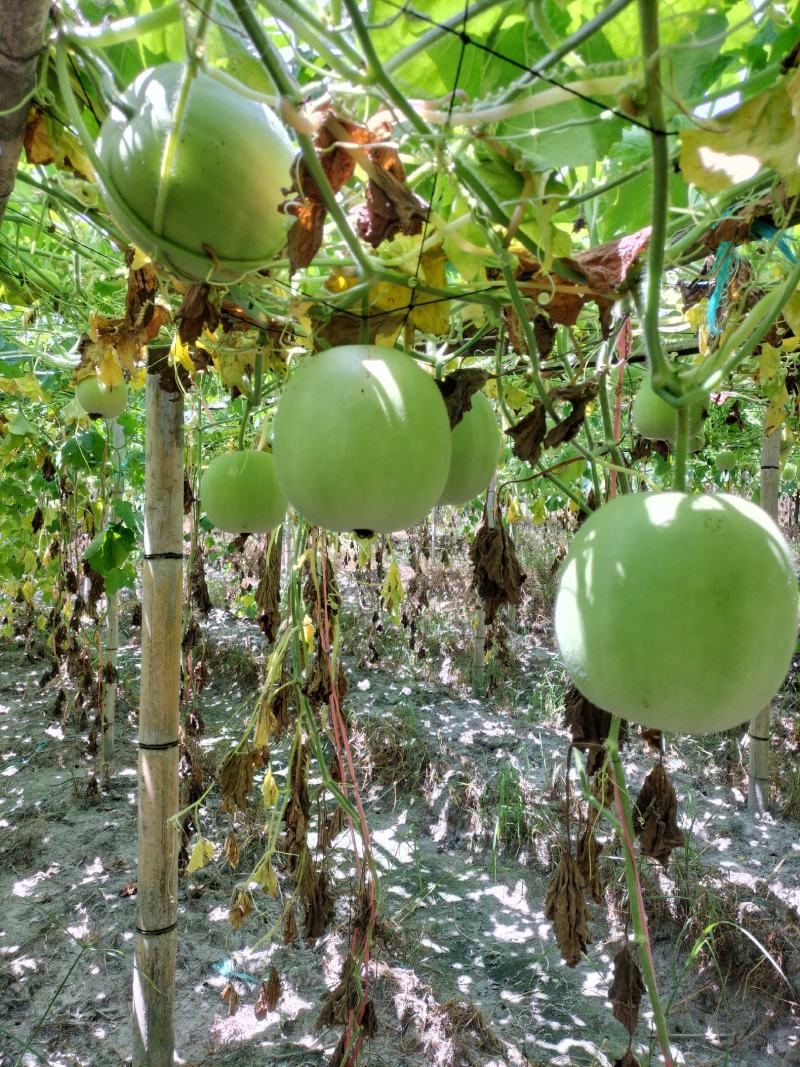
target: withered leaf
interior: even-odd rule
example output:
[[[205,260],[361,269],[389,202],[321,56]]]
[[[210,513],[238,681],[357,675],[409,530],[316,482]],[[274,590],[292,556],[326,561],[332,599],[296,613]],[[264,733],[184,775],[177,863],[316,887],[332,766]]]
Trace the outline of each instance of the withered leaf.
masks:
[[[237,810],[248,811],[253,784],[254,757],[251,749],[241,749],[228,754],[223,763],[217,775],[218,780],[223,799],[219,810],[233,814]]]
[[[254,1009],[255,1017],[262,1021],[269,1012],[275,1010],[282,994],[281,982],[276,968],[272,966],[268,981],[261,983],[259,992]]]
[[[472,396],[484,386],[489,376],[488,372],[478,368],[462,368],[451,373],[442,380],[436,383],[447,408],[451,429],[457,425],[471,408]]]
[[[659,755],[663,752],[663,747],[662,730],[652,729],[640,726],[641,737],[651,751]]]
[[[612,718],[611,714],[590,702],[575,686],[571,686],[565,697],[564,710],[564,724],[571,732],[573,744],[577,747],[593,744],[602,745],[608,736]],[[604,751],[589,747],[586,751],[586,772],[590,778],[604,763]],[[619,742],[620,748],[627,739],[627,724],[624,720],[620,725]]]
[[[211,609],[212,603],[206,579],[204,555],[199,544],[192,558],[189,570],[189,586],[191,599],[194,606],[201,615],[206,619]]]
[[[598,903],[602,902],[604,888],[599,865],[599,855],[603,847],[598,841],[591,829],[597,820],[589,823],[579,838],[577,844],[577,863],[587,889],[592,898]]]
[[[337,1023],[343,1025],[347,1022],[349,1013],[357,1008],[362,998],[363,993],[358,964],[352,954],[348,954],[343,963],[340,980],[336,987],[328,992],[323,1001],[321,1009],[315,1024],[317,1030]]]
[[[579,963],[587,945],[591,941],[586,924],[589,917],[589,912],[585,901],[583,881],[575,859],[565,853],[548,887],[545,902],[545,917],[554,923],[556,941],[563,959],[568,966],[573,967]]]
[[[235,894],[233,903],[229,911],[229,921],[235,930],[239,930],[253,910],[251,897],[248,891],[244,890],[238,890]]]
[[[551,448],[572,440],[578,433],[585,419],[587,406],[597,394],[599,384],[595,381],[590,380],[585,382],[554,389],[549,393],[551,401],[560,400],[571,402],[572,408],[571,413],[554,425],[546,435],[543,442],[545,447]]]
[[[286,210],[296,218],[288,233],[287,246],[290,265],[290,274],[294,274],[297,270],[307,267],[312,261],[322,245],[326,207],[322,201],[315,199],[308,199],[300,203],[290,205]]]
[[[574,263],[595,291],[609,295],[622,288],[627,282],[636,263],[649,244],[651,228],[648,226],[632,234],[626,235],[590,249],[574,257]]]
[[[284,944],[291,944],[298,938],[298,930],[296,921],[293,910],[291,907],[285,911],[282,926],[282,939]]]
[[[31,521],[31,529],[34,534],[39,532],[43,524],[43,513],[41,508],[37,506]]]
[[[631,952],[630,944],[626,943],[616,954],[614,960],[613,977],[609,992],[614,1017],[623,1025],[632,1037],[638,1024],[639,1010],[644,990],[644,984],[641,971]]]
[[[539,401],[535,401],[530,412],[523,417],[516,425],[506,430],[505,433],[512,438],[514,455],[521,460],[534,464],[540,456],[547,430],[544,405]]]
[[[622,1057],[614,1061],[614,1067],[640,1067],[640,1063],[633,1054],[630,1048],[629,1048]]]
[[[313,881],[313,886],[303,895],[304,909],[304,931],[306,938],[313,939],[321,936],[334,918],[334,903],[328,879],[324,871],[320,869]]]
[[[634,832],[641,837],[640,843],[643,854],[657,860],[666,868],[673,849],[684,846],[685,836],[677,824],[677,799],[675,791],[662,764],[658,763],[646,777],[635,803],[633,811]]]
[[[485,514],[470,550],[470,558],[473,565],[472,584],[484,603],[487,624],[493,621],[498,607],[504,604],[518,604],[521,596],[521,587],[526,577],[519,563],[514,545],[499,515],[495,515],[495,526],[489,526],[488,518]]]
[[[196,646],[202,637],[202,632],[194,616],[191,616],[181,641],[182,652],[185,654]]]
[[[219,325],[220,319],[219,297],[216,290],[207,283],[195,283],[188,286],[183,296],[182,302],[177,314],[179,338],[184,345],[192,345],[198,340],[206,327],[211,333]]]
[[[377,1031],[377,1014],[375,1008],[374,1001],[370,998],[365,1001],[363,1007],[360,1020],[360,1025],[365,1035],[368,1039],[372,1039],[375,1035]]]
[[[281,594],[281,565],[283,532],[281,526],[276,537],[268,538],[259,562],[259,580],[255,595],[255,601],[259,611],[258,620],[260,628],[270,642],[275,641],[281,620],[280,608]]]
[[[226,836],[223,848],[223,853],[231,867],[235,869],[238,865],[239,861],[239,850],[237,838],[234,830],[230,830]]]
[[[239,995],[232,981],[228,981],[221,992],[221,999],[228,1005],[228,1015],[232,1016],[237,1013],[239,1006]]]
[[[374,248],[400,233],[411,236],[421,233],[429,208],[405,183],[405,174],[396,149],[384,146],[379,146],[369,150],[370,159],[378,168],[370,173],[364,205],[359,211],[356,221],[356,230],[360,237]]]
[[[556,327],[553,321],[549,316],[541,314],[536,314],[532,320],[534,336],[540,358],[545,359],[550,355],[553,349],[557,332]]]

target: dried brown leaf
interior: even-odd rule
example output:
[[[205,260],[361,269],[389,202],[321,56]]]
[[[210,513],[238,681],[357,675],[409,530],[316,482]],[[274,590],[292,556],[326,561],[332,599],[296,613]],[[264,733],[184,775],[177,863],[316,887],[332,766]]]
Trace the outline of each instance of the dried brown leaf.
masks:
[[[280,625],[282,534],[282,528],[280,528],[276,537],[268,539],[259,562],[259,580],[255,595],[255,601],[259,611],[258,622],[268,641],[274,642]]]
[[[640,1067],[640,1063],[633,1054],[630,1048],[629,1048],[622,1057],[614,1061],[614,1067]]]
[[[229,911],[229,921],[235,930],[240,929],[243,924],[251,913],[253,909],[251,895],[245,890],[238,890],[235,894],[233,903]]]
[[[285,911],[282,926],[282,938],[284,945],[292,944],[298,937],[298,929],[293,910],[291,907]]]
[[[296,218],[289,231],[287,241],[291,275],[298,270],[306,267],[311,263],[322,244],[326,211],[324,203],[316,199],[308,199],[299,203],[289,205],[287,212]]]
[[[643,784],[635,803],[633,813],[634,832],[641,838],[640,843],[643,854],[657,860],[666,868],[673,849],[684,846],[685,836],[677,824],[677,798],[673,787],[662,764],[658,763],[648,775]]]
[[[232,981],[228,981],[224,987],[220,995],[222,1000],[227,1004],[229,1017],[235,1015],[238,1011],[240,999],[234,984]]]
[[[482,389],[489,376],[488,372],[478,368],[463,368],[453,372],[437,383],[449,415],[451,430],[457,425],[471,408],[472,396],[477,392]]]
[[[571,440],[578,434],[586,416],[586,407],[597,394],[599,384],[595,381],[590,380],[579,384],[553,389],[549,394],[552,401],[568,401],[572,407],[571,412],[564,418],[555,424],[546,435],[543,442],[545,447],[552,448]]]
[[[611,714],[595,705],[585,697],[575,686],[571,686],[566,695],[564,706],[564,724],[571,731],[572,741],[577,747],[589,744],[602,745],[608,736],[612,718]],[[586,751],[586,769],[588,777],[592,777],[604,762],[604,751],[589,747]],[[624,720],[620,725],[619,742],[621,748],[627,739],[627,724]]]
[[[641,971],[632,954],[630,944],[626,943],[618,952],[614,959],[613,977],[609,992],[614,1017],[627,1029],[632,1037],[638,1024],[639,1010],[644,990],[644,984]]]
[[[604,887],[599,864],[599,855],[603,847],[591,830],[597,820],[592,820],[578,839],[576,857],[578,866],[586,887],[592,898],[598,903],[602,902]]]
[[[236,810],[247,811],[250,803],[250,798],[252,793],[254,762],[253,752],[249,749],[241,749],[228,754],[219,770],[217,777],[223,799],[219,810],[233,814]]]
[[[231,867],[235,869],[238,865],[239,861],[239,850],[237,838],[234,830],[230,830],[226,836],[223,848],[223,853]]]
[[[324,870],[319,870],[315,875],[308,890],[303,894],[304,912],[304,933],[307,939],[315,939],[323,934],[334,918],[334,903],[328,879]]]
[[[549,885],[545,901],[545,917],[554,922],[556,939],[562,958],[568,966],[573,967],[577,965],[591,940],[587,928],[589,913],[584,894],[583,880],[575,860],[570,855],[564,855]]]
[[[321,1009],[315,1024],[317,1030],[336,1024],[343,1025],[347,1023],[349,1013],[357,1008],[363,996],[363,991],[359,973],[359,965],[352,955],[348,954],[343,963],[340,980],[336,987],[327,993],[323,1001]]]
[[[495,526],[489,526],[488,518],[486,513],[470,550],[470,556],[473,566],[472,584],[484,603],[487,624],[493,621],[498,607],[504,604],[518,604],[521,596],[521,587],[526,577],[519,563],[514,545],[499,515],[495,515]]]
[[[541,453],[547,431],[544,405],[539,401],[535,401],[530,412],[526,415],[514,426],[504,432],[512,438],[514,455],[521,460],[534,464],[538,459]]]

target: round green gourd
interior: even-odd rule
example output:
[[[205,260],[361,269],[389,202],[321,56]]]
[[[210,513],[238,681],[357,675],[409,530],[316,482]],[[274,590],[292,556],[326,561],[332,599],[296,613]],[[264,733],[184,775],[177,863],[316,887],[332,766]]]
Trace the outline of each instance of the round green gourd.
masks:
[[[768,704],[783,682],[795,647],[798,616],[798,587],[793,561],[781,533],[766,513],[748,501],[729,495],[691,496],[675,492],[624,495],[598,509],[577,532],[561,573],[555,607],[555,632],[565,668],[580,691],[597,706],[651,728],[701,735],[737,726]]]
[[[464,505],[486,490],[496,469],[501,443],[501,436],[495,413],[490,401],[482,392],[472,395],[470,408],[451,432],[451,458],[447,481],[438,504]]]
[[[290,170],[293,154],[287,135],[269,108],[199,70],[190,85],[185,111],[173,142],[174,150],[165,175],[161,176],[168,136],[175,125],[185,65],[173,61],[142,72],[125,92],[121,102],[130,109],[130,116],[113,106],[101,129],[96,149],[104,166],[98,178],[109,213],[129,240],[181,277],[191,280],[227,281],[267,265],[284,244],[291,217],[277,211],[291,182]]]
[[[727,471],[734,470],[737,466],[738,459],[737,454],[733,451],[721,451],[716,457],[714,463],[716,470],[721,471]]]
[[[678,429],[678,410],[664,400],[654,391],[649,374],[643,378],[635,398],[633,408],[633,419],[636,430],[644,438],[650,440],[665,441],[674,446],[677,439]],[[703,446],[702,415],[702,402],[690,406],[688,416],[689,423],[690,451],[698,451]]]
[[[451,435],[448,414],[436,384],[410,356],[398,350],[368,345],[336,346],[303,362],[283,388],[274,420],[274,453],[278,480],[290,503],[311,523],[337,531],[384,533],[405,528],[422,520],[439,500],[447,478],[451,453]]]
[[[277,482],[273,457],[265,452],[246,450],[225,453],[212,460],[201,479],[200,492],[201,506],[212,523],[220,529],[233,533],[262,533],[271,530],[283,520],[287,507],[287,501]]]
[[[113,387],[109,387],[96,376],[94,375],[81,379],[77,384],[75,391],[76,398],[84,410],[93,418],[101,417],[111,419],[118,417],[126,409],[128,398],[128,385],[123,381]]]

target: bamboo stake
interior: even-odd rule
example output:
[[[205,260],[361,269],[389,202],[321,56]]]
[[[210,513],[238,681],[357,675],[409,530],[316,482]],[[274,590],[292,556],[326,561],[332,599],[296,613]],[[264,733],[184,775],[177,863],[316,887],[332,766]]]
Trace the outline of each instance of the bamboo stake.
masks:
[[[748,812],[763,813],[769,809],[769,761],[770,705],[766,705],[751,719],[749,727],[749,740]],[[777,523],[780,473],[779,467],[781,432],[779,427],[770,433],[765,433],[762,444],[760,485],[761,489],[761,506]]]
[[[183,398],[163,349],[149,353],[146,405],[146,468],[141,683],[139,740],[138,868],[137,917],[132,1011],[133,1023],[133,1067],[173,1067],[174,1041],[178,832],[172,820],[178,809],[178,750],[181,622],[183,566]]]
[[[113,757],[114,745],[119,637],[118,612],[118,591],[107,595],[106,628],[103,659],[104,669],[101,714],[101,738],[102,768],[104,776],[108,773],[108,765]],[[116,520],[116,505],[121,495],[121,474],[122,454],[125,442],[123,429],[116,419],[109,424],[111,449],[112,485],[108,509],[108,524]]]

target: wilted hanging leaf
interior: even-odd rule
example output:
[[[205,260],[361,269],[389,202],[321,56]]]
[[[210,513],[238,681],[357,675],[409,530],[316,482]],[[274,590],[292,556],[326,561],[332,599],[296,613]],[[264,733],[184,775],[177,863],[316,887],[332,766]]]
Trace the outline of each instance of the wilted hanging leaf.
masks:
[[[319,870],[309,885],[304,885],[303,897],[304,905],[304,930],[306,938],[313,939],[321,936],[334,918],[334,903],[327,876],[324,870]]]
[[[603,847],[592,831],[595,822],[592,820],[578,839],[576,856],[578,867],[591,897],[598,903],[602,902],[604,888],[599,865],[599,855]]]
[[[261,983],[259,994],[255,1005],[254,1012],[257,1019],[263,1020],[269,1012],[275,1010],[282,994],[280,979],[276,969],[273,965],[268,981]]]
[[[255,601],[259,610],[258,623],[269,642],[275,641],[281,621],[280,607],[281,595],[281,563],[283,530],[281,525],[276,536],[269,538],[259,564],[259,580],[255,595]]]
[[[219,290],[206,283],[193,283],[186,288],[181,304],[176,316],[178,323],[178,335],[183,345],[192,346],[200,337],[205,329],[213,334],[220,322]]]
[[[223,799],[219,810],[233,814],[237,808],[242,811],[248,810],[253,784],[253,752],[247,748],[229,753],[225,759],[217,775],[218,780]]]
[[[633,824],[636,835],[641,837],[640,843],[643,854],[657,860],[666,868],[672,850],[685,845],[685,837],[677,824],[677,799],[675,791],[662,764],[658,763],[645,779],[633,809]]]
[[[591,380],[581,383],[551,390],[550,399],[554,401],[559,400],[571,402],[572,408],[571,412],[552,427],[544,438],[544,447],[553,448],[574,438],[578,434],[586,416],[586,406],[597,396],[598,382]]]
[[[75,135],[64,125],[44,114],[41,109],[34,105],[29,111],[23,135],[23,141],[27,162],[42,165],[53,163],[59,168],[72,172],[79,178],[92,183],[96,179],[90,162]]]
[[[194,606],[205,619],[213,606],[207,584],[205,572],[204,557],[201,546],[197,544],[189,569],[189,587],[191,599]]]
[[[565,697],[564,706],[564,724],[571,732],[573,743],[577,746],[589,743],[602,745],[608,736],[612,715],[590,702],[575,686],[571,686]],[[599,749],[588,748],[585,753],[587,775],[591,778],[604,762],[604,752]],[[624,720],[620,726],[618,742],[621,748],[627,740],[627,724]]]
[[[494,526],[489,527],[488,518],[485,514],[470,550],[470,556],[473,566],[472,584],[484,602],[487,624],[492,622],[499,606],[503,604],[518,604],[521,596],[521,586],[526,577],[519,563],[514,545],[498,514]]]
[[[575,860],[565,853],[549,885],[545,901],[545,917],[554,923],[556,941],[563,959],[568,966],[573,967],[577,965],[591,940],[586,925],[589,915],[584,894],[583,880]]]
[[[206,839],[201,837],[194,846],[188,863],[186,869],[186,874],[192,874],[206,866],[213,859],[214,853],[214,847],[212,842]]]
[[[271,854],[266,854],[260,861],[253,872],[251,877],[251,881],[259,885],[270,897],[277,897],[279,893],[279,887],[276,873],[272,864]]]
[[[627,1029],[632,1037],[638,1024],[639,1010],[644,990],[644,984],[641,971],[632,954],[630,944],[626,943],[615,955],[613,977],[609,992],[614,1017]]]
[[[289,907],[284,914],[282,929],[282,939],[284,944],[291,944],[298,938],[298,930],[296,921],[294,915],[293,909]]]
[[[265,809],[270,810],[275,804],[278,798],[279,793],[277,784],[270,768],[264,778],[262,785],[262,796]]]
[[[364,1004],[361,1015],[360,1024],[364,1034],[369,1039],[373,1039],[377,1031],[377,1015],[373,999],[367,999]]]
[[[391,616],[395,622],[399,622],[399,615],[398,610],[403,601],[405,595],[398,563],[393,559],[388,569],[380,591],[380,595],[384,608]]]
[[[315,1023],[315,1029],[319,1029],[336,1024],[344,1025],[347,1021],[349,1013],[357,1008],[363,996],[363,991],[359,973],[359,966],[352,954],[348,954],[343,963],[340,980],[336,987],[327,993],[323,1001],[322,1007]]]
[[[489,377],[488,372],[479,368],[461,368],[449,374],[441,381],[437,381],[437,385],[447,408],[451,429],[457,425],[471,408],[472,396],[482,389]]]
[[[640,1067],[640,1063],[633,1054],[629,1047],[621,1058],[614,1061],[614,1067]]]
[[[400,233],[410,236],[420,234],[428,214],[428,207],[405,183],[405,173],[396,148],[384,145],[378,145],[367,150],[371,165],[364,206],[359,211],[356,222],[356,229],[359,236],[374,248]]]
[[[220,995],[222,1000],[228,1005],[228,1015],[232,1016],[237,1013],[239,1006],[239,995],[232,981],[228,981],[224,987]]]
[[[235,869],[238,865],[239,861],[239,851],[238,842],[234,831],[230,830],[226,836],[223,848],[224,855],[231,867]]]
[[[253,910],[251,895],[246,890],[238,890],[235,894],[233,903],[229,912],[229,921],[235,930],[239,930]]]
[[[651,751],[659,756],[663,751],[663,747],[662,730],[652,729],[640,726],[640,732],[642,739]]]
[[[504,432],[512,438],[514,455],[521,460],[534,464],[540,456],[547,430],[544,405],[539,401],[535,401],[530,412],[514,426]]]

